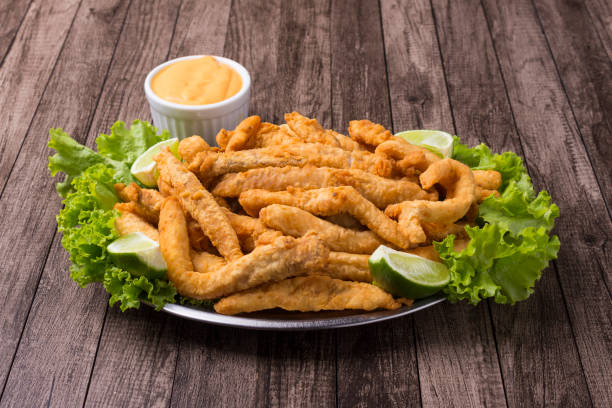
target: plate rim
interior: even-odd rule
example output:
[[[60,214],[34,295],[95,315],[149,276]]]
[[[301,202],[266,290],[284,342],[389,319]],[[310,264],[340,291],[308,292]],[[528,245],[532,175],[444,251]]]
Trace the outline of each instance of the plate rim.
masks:
[[[404,306],[399,309],[367,312],[358,314],[321,319],[311,319],[289,320],[258,318],[243,316],[230,316],[217,313],[212,310],[207,310],[180,304],[166,304],[161,310],[168,314],[190,320],[219,326],[262,331],[311,331],[361,326],[393,319],[408,315],[444,302],[446,297],[439,295],[418,300],[410,307]]]

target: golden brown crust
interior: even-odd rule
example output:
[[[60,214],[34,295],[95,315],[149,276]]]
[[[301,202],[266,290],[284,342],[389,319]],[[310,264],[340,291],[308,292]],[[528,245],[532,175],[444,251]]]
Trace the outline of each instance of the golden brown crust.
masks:
[[[158,169],[162,177],[170,183],[173,192],[180,202],[182,207],[199,223],[202,230],[212,243],[227,260],[235,260],[242,256],[238,239],[227,217],[213,197],[202,185],[194,174],[190,172],[166,149],[155,157]]]
[[[224,298],[215,304],[215,309],[218,313],[230,315],[276,308],[280,308],[291,311],[314,312],[324,310],[338,310],[351,309],[371,311],[377,309],[397,309],[402,305],[394,300],[392,296],[375,286],[367,283],[343,281],[326,276],[312,275],[314,276],[298,277],[284,280],[279,282],[266,284],[254,289],[232,295]]]

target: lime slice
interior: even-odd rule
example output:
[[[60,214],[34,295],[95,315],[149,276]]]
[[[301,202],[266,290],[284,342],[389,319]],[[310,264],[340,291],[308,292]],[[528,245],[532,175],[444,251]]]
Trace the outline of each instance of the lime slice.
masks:
[[[415,255],[397,251],[385,246],[379,246],[369,259],[369,266],[376,285],[394,295],[415,299],[427,297],[437,292],[447,285],[450,279],[449,269],[443,264]]]
[[[400,137],[413,144],[424,147],[442,157],[449,157],[452,155],[453,137],[448,133],[436,130],[408,130],[395,134],[395,136]]]
[[[157,187],[157,179],[158,175],[156,171],[156,164],[153,160],[153,157],[159,153],[163,147],[169,146],[172,153],[178,157],[178,138],[172,138],[153,145],[135,160],[131,168],[131,174],[144,185],[147,187]]]
[[[126,270],[135,275],[142,276],[152,279],[159,279],[166,278],[167,274],[167,267],[158,243],[140,232],[134,232],[121,237],[108,245],[107,249],[114,264],[119,267]]]

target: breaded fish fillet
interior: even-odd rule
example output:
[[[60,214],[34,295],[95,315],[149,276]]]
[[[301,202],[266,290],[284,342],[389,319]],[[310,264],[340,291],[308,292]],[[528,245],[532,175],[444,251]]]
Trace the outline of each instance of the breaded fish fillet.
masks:
[[[299,275],[303,275],[321,268],[328,255],[328,250],[314,234],[298,239],[287,237],[279,237],[271,244],[257,247],[254,251],[226,265],[209,273],[195,273],[188,250],[185,254],[184,245],[177,243],[186,237],[186,224],[176,221],[183,214],[180,208],[165,201],[160,217],[160,248],[168,266],[168,278],[175,286],[179,294],[197,299],[213,299],[263,284]]]
[[[413,145],[405,140],[398,137],[392,137],[392,138],[382,143],[376,147],[375,153],[381,155],[396,159],[400,162],[408,157],[412,165],[418,165],[418,170],[422,171],[426,170],[431,164],[441,160],[437,155],[422,147]],[[415,159],[414,152],[419,152],[423,154],[424,160],[420,160],[420,154],[416,153],[419,155],[419,161],[412,163]]]
[[[430,223],[450,225],[464,216],[476,200],[476,189],[472,172],[469,167],[455,160],[447,158],[433,163],[420,177],[421,185],[425,188],[431,188],[435,184],[440,184],[446,189],[447,193],[445,200],[436,202],[420,200],[408,201],[391,205],[385,210],[385,214],[394,218],[398,218],[401,230],[411,237],[424,235],[422,223]]]
[[[290,166],[286,167],[269,167],[249,170],[241,173],[226,174],[213,189],[213,194],[225,197],[237,197],[244,191],[252,189],[264,189],[270,191],[281,191],[291,187],[306,189],[313,189],[325,187],[352,186],[367,199],[380,208],[385,208],[390,204],[396,203],[408,200],[437,200],[437,193],[430,193],[425,191],[418,185],[409,181],[388,179],[361,170],[351,169],[340,169],[325,167],[313,167],[309,166],[302,168]]]
[[[263,122],[257,132],[252,139],[252,144],[251,148],[259,148],[292,143],[303,143],[303,140],[297,136],[294,132],[290,130],[286,124],[279,126],[271,123]]]
[[[349,282],[331,278],[326,276],[312,275],[314,276],[299,277],[268,284],[226,297],[217,302],[214,307],[217,312],[222,314],[231,315],[275,308],[280,308],[291,311],[311,311],[352,309],[369,311],[377,309],[397,309],[402,305],[394,300],[392,296],[376,286],[367,283]]]
[[[116,204],[114,208],[121,212],[121,216],[115,219],[115,227],[120,236],[135,232],[140,232],[155,241],[159,241],[159,234],[156,228],[137,215],[124,209],[120,204]]]
[[[393,161],[381,155],[376,155],[366,151],[346,151],[336,147],[313,143],[291,143],[276,146],[232,152],[225,152],[203,151],[198,153],[193,160],[187,161],[189,170],[193,172],[205,183],[223,174],[242,172],[247,170],[265,167],[285,167],[289,166],[302,167],[309,165],[320,167],[326,167],[362,170],[385,177],[390,176],[394,169]]]
[[[327,263],[318,274],[332,277],[332,278],[350,281],[364,282],[371,283],[372,279],[368,262],[370,255],[356,254],[341,252],[330,252]]]
[[[240,241],[241,246],[245,252],[251,252],[257,245],[261,245],[263,243],[271,243],[276,238],[282,235],[282,233],[273,229],[267,228],[259,218],[255,218],[245,215],[236,214],[225,208],[223,208],[232,226],[236,232]]]
[[[186,219],[178,200],[175,196],[171,196],[164,199],[161,209],[159,226],[160,240],[160,249],[163,257],[166,262],[168,271],[168,277],[171,282],[175,277],[185,271],[194,271],[194,266],[192,261],[187,229]]]
[[[238,124],[238,126],[230,133],[230,137],[225,147],[225,151],[235,151],[250,147],[252,143],[252,139],[259,129],[261,122],[261,117],[254,115],[246,118]]]
[[[386,244],[384,240],[371,231],[358,231],[342,227],[317,217],[308,212],[296,207],[277,204],[273,204],[262,209],[259,213],[259,218],[266,226],[283,232],[284,234],[296,237],[300,237],[305,235],[309,232],[316,232],[319,237],[332,251],[336,251],[360,254],[371,254],[378,246]]]
[[[494,170],[472,170],[474,177],[475,182],[477,186],[483,189],[488,190],[497,190],[501,186],[502,180],[501,173]]]
[[[184,160],[189,161],[193,160],[196,154],[200,152],[205,151],[210,149],[210,147],[202,137],[195,135],[181,140],[179,143],[178,150],[179,154]]]
[[[365,148],[361,146],[357,142],[346,136],[333,131],[324,129],[316,119],[308,118],[296,112],[285,114],[285,120],[288,126],[300,137],[306,142],[313,143],[319,143],[341,148],[348,151],[365,150]]]
[[[360,143],[373,147],[375,147],[392,138],[393,138],[393,134],[389,130],[385,129],[382,125],[374,123],[368,120],[355,120],[349,122],[349,134],[352,139]]]
[[[224,258],[205,252],[198,252],[191,250],[191,260],[193,264],[195,272],[204,273],[214,272],[228,265]]]
[[[262,208],[272,204],[282,204],[300,208],[313,214],[321,216],[327,216],[340,213],[348,213],[354,217],[382,238],[401,248],[410,248],[425,240],[424,234],[421,242],[413,241],[401,233],[397,223],[390,219],[372,203],[363,197],[357,190],[349,186],[342,187],[333,187],[310,190],[289,189],[288,191],[272,192],[257,189],[245,191],[240,195],[239,202],[249,215],[256,216]]]
[[[227,217],[213,197],[202,185],[194,174],[188,171],[176,157],[166,148],[153,159],[157,162],[157,167],[161,177],[170,182],[173,192],[180,201],[182,207],[199,223],[202,230],[223,257],[230,261],[240,258],[242,254],[238,238]]]
[[[142,189],[135,183],[126,186],[122,183],[117,183],[114,187],[120,198],[125,202],[133,203],[131,212],[135,213],[146,220],[153,225],[157,225],[158,221],[160,207],[163,197],[157,190],[149,189]]]

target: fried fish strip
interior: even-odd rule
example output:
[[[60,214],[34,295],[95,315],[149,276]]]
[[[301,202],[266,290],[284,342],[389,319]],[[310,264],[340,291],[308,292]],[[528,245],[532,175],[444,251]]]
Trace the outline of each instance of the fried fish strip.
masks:
[[[421,189],[419,185],[408,181],[383,178],[361,170],[351,169],[339,169],[323,167],[312,167],[308,166],[303,168],[291,166],[287,167],[271,167],[249,170],[245,172],[228,174],[224,176],[211,192],[224,197],[237,197],[244,191],[252,189],[264,189],[270,191],[281,191],[291,187],[310,189],[326,187],[351,186],[366,198],[380,208],[385,208],[390,204],[416,199],[427,200],[437,200],[437,193],[429,193]]]
[[[427,246],[418,247],[404,251],[436,262],[443,262],[440,258],[438,253],[432,245]],[[454,242],[454,250],[458,252],[462,251],[466,247],[470,240],[462,239],[456,239]]]
[[[372,278],[369,267],[368,260],[370,255],[355,254],[342,252],[330,252],[326,266],[317,274],[329,276],[336,279],[372,283]]]
[[[296,207],[277,204],[273,204],[262,209],[259,213],[259,219],[267,226],[274,229],[282,231],[284,234],[296,237],[300,237],[305,235],[311,231],[316,232],[319,237],[332,251],[336,251],[360,254],[371,254],[378,246],[386,244],[384,240],[371,231],[357,231],[339,226],[330,222],[317,217],[308,212]]]
[[[252,252],[229,263],[224,267],[208,273],[195,273],[186,241],[186,225],[182,211],[175,200],[171,197],[164,202],[160,216],[160,248],[168,267],[168,278],[175,286],[179,294],[197,299],[214,299],[268,282],[281,280],[289,277],[307,274],[313,270],[320,269],[327,258],[329,251],[314,234],[297,239],[283,236],[278,238],[271,244],[257,247]]]
[[[158,191],[150,189],[141,189],[136,183],[132,183],[128,186],[126,186],[122,183],[118,183],[114,187],[122,201],[131,203],[132,208],[130,211],[138,215],[154,225],[158,225],[159,207],[163,198]]]
[[[430,243],[434,241],[440,241],[444,239],[449,235],[452,234],[459,238],[467,238],[467,233],[465,230],[467,223],[463,222],[448,224],[440,224],[423,222],[421,225],[426,234],[427,238],[426,242]]]
[[[323,144],[341,148],[350,151],[365,150],[357,142],[346,136],[333,131],[324,129],[317,120],[308,118],[296,112],[285,114],[285,120],[288,126],[300,137],[306,142]]]
[[[426,149],[418,146],[413,145],[406,141],[398,137],[394,137],[377,146],[375,152],[377,154],[396,159],[400,163],[403,159],[410,158],[411,163],[416,158],[420,159],[411,164],[416,167],[418,171],[424,171],[432,164],[441,160],[437,155]],[[423,154],[423,161],[418,153],[413,153],[415,152],[419,152]],[[404,170],[409,163],[404,162],[403,165]]]
[[[394,300],[392,296],[376,286],[365,283],[344,281],[324,276],[312,275],[314,276],[298,277],[264,285],[260,287],[226,297],[217,302],[214,307],[217,312],[222,314],[231,315],[275,308],[280,308],[291,311],[311,311],[352,309],[363,310],[387,309],[391,310],[399,308],[401,304]]]
[[[207,252],[198,252],[191,250],[191,258],[195,271],[201,273],[205,273],[214,272],[219,269],[225,267],[227,263],[224,258],[217,256]]]
[[[477,186],[483,189],[488,190],[497,190],[501,186],[502,180],[501,173],[494,170],[473,170],[474,179]]]
[[[450,159],[444,159],[433,163],[420,177],[421,185],[427,189],[438,183],[446,189],[447,195],[445,200],[436,202],[420,200],[408,201],[391,205],[384,211],[386,215],[393,218],[398,218],[400,228],[406,235],[422,237],[425,233],[422,226],[424,222],[450,225],[464,216],[476,199],[474,177],[469,167],[457,161]]]
[[[125,210],[124,206],[122,210],[121,204],[116,204],[115,208],[121,212],[121,216],[115,219],[115,227],[120,236],[135,232],[140,232],[155,241],[159,241],[159,234],[156,228],[137,215],[131,212]]]
[[[374,123],[368,120],[355,120],[349,122],[349,126],[348,130],[351,138],[360,143],[375,147],[394,137],[391,132],[383,127],[382,125]]]
[[[310,190],[287,189],[289,191],[273,192],[257,189],[245,191],[240,195],[239,202],[248,214],[256,216],[262,208],[272,204],[282,204],[300,208],[311,213],[321,216],[327,216],[340,213],[348,213],[354,217],[382,238],[401,248],[408,248],[421,242],[412,241],[401,233],[397,223],[390,219],[372,203],[363,197],[357,190],[349,186],[332,187]]]
[[[476,192],[477,202],[480,203],[493,194],[496,198],[500,196],[500,194],[497,190],[493,190],[485,189],[477,185],[476,188]]]
[[[193,160],[187,162],[189,170],[193,172],[205,183],[219,176],[229,173],[235,173],[257,168],[268,167],[283,167],[290,166],[303,167],[309,164],[317,167],[348,168],[363,170],[384,177],[391,176],[394,166],[393,161],[380,155],[376,155],[366,151],[346,151],[339,148],[313,143],[290,143],[287,144],[256,149],[224,153],[209,151],[203,151],[198,153]]]
[[[194,271],[194,266],[192,261],[187,229],[186,217],[176,196],[170,196],[165,199],[161,207],[159,226],[160,239],[159,240],[161,253],[167,265],[168,273],[168,279],[173,282],[176,276],[180,276],[185,271]]]
[[[229,209],[223,208],[232,226],[236,232],[240,241],[241,246],[245,252],[251,252],[258,244],[260,245],[264,243],[272,243],[273,240],[283,234],[266,227],[262,221],[258,218],[233,213]]]
[[[227,142],[225,149],[227,151],[234,151],[241,150],[248,147],[252,144],[252,138],[257,132],[261,123],[261,117],[254,115],[243,120],[230,134],[230,138]]]
[[[179,142],[178,150],[179,154],[184,160],[189,161],[193,160],[198,152],[209,150],[211,148],[202,137],[195,135],[184,139]]]
[[[249,146],[251,148],[259,148],[282,145],[292,143],[303,143],[302,139],[300,138],[291,131],[286,124],[280,126],[270,123],[262,122],[256,134],[251,139]]]
[[[180,201],[182,207],[199,223],[202,230],[223,257],[230,261],[240,258],[242,254],[237,236],[225,214],[213,197],[202,185],[194,174],[188,171],[174,155],[166,148],[154,158],[161,176],[170,183],[174,193]]]

